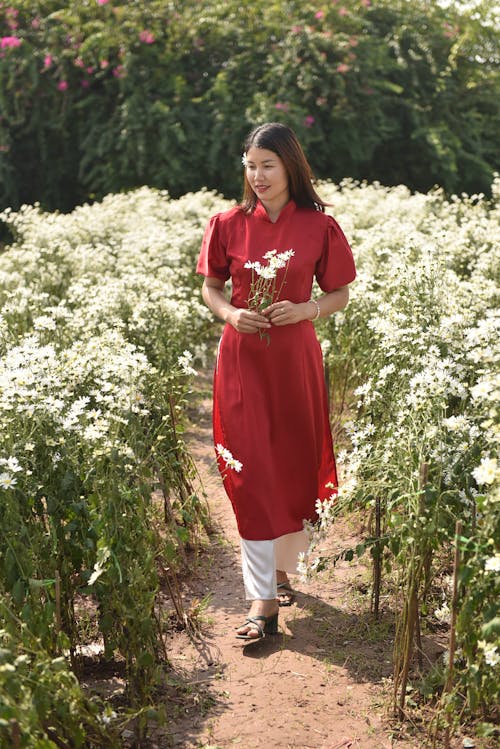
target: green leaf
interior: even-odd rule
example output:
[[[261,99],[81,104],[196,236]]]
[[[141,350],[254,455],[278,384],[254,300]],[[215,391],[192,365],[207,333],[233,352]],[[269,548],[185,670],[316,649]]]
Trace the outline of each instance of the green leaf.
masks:
[[[14,584],[11,590],[12,595],[15,602],[17,606],[21,606],[25,598],[26,591],[24,581],[19,578]]]
[[[175,530],[177,536],[182,543],[185,543],[189,541],[190,535],[189,530],[182,526],[177,526]]]
[[[500,617],[497,616],[489,621],[482,625],[481,630],[482,635],[485,639],[489,640],[493,640],[494,636],[500,637]]]
[[[138,659],[138,665],[145,668],[154,665],[154,659],[151,653],[149,652],[144,652],[142,653],[141,653]]]
[[[384,90],[389,91],[398,95],[404,94],[404,87],[400,85],[387,80],[379,80],[372,83],[376,88]]]

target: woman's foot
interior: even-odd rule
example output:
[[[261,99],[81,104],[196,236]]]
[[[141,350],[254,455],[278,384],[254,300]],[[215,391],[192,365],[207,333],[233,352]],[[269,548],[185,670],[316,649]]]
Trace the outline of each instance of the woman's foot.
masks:
[[[295,595],[291,586],[286,572],[279,570],[276,571],[277,583],[277,598],[279,606],[291,606],[295,599]]]
[[[264,636],[264,632],[275,628],[275,624],[274,617],[277,617],[279,609],[275,599],[269,600],[254,600],[252,602],[247,621],[237,629],[237,637],[242,636],[246,639],[260,639]],[[257,617],[264,617],[263,619],[259,619],[255,622],[249,621]]]

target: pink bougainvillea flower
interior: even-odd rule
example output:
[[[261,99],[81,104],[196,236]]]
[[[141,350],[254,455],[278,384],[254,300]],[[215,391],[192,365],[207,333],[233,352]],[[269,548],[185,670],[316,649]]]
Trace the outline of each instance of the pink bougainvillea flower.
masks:
[[[94,68],[93,66],[89,66],[86,68],[86,72],[90,75],[94,72]]]
[[[336,68],[337,72],[342,73],[342,74],[347,72],[350,70],[350,66],[344,63],[340,63]]]
[[[126,74],[125,69],[123,65],[119,65],[112,69],[112,75],[116,78],[123,78]]]
[[[85,88],[89,88],[90,84],[90,81],[87,79],[83,79],[81,82],[81,87],[87,89]]]
[[[278,101],[275,106],[276,109],[279,110],[287,112],[289,110],[289,106],[286,102],[282,102]]]
[[[352,47],[354,47],[358,46],[359,42],[359,40],[354,37],[350,37],[349,41],[349,45]]]
[[[371,4],[371,0],[361,0],[361,4],[365,6],[365,7],[369,7]]]
[[[108,0],[97,0],[97,4],[102,6],[103,5],[107,4],[110,1]]]
[[[315,118],[311,115],[307,115],[304,119],[304,125],[307,127],[311,127],[313,126],[315,122]]]
[[[315,13],[315,18],[319,20],[323,18],[325,15],[324,11],[320,10]]]
[[[85,67],[85,64],[82,58],[81,57],[77,57],[74,61],[74,64],[76,67],[83,68]]]
[[[0,38],[0,48],[2,49],[11,48],[15,48],[19,47],[22,43],[22,39],[14,36],[5,36]]]
[[[101,69],[104,69],[108,67],[109,65],[109,61],[104,59],[100,61],[100,65]]]
[[[348,9],[343,6],[338,9],[338,13],[340,16],[344,16],[348,15]]]
[[[148,30],[144,30],[139,33],[139,37],[140,41],[147,44],[151,44],[155,42],[155,38],[153,34],[149,31]]]
[[[303,29],[303,27],[298,25],[294,25],[293,27],[292,25],[291,31],[294,33],[300,33]]]
[[[50,54],[46,54],[44,58],[44,69],[48,69],[52,64],[53,60],[52,56]]]
[[[67,81],[65,80],[60,80],[57,85],[57,89],[62,92],[66,91],[68,89],[69,85]]]
[[[19,13],[17,9],[10,7],[5,10],[6,22],[9,28],[13,30],[17,29],[19,25],[16,19]]]

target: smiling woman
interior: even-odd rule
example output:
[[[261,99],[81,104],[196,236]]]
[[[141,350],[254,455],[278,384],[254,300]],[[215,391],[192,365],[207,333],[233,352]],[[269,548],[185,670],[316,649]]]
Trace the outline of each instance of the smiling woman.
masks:
[[[272,151],[262,148],[251,146],[245,155],[247,179],[255,195],[257,195],[266,206],[266,210],[271,220],[276,220],[282,208],[289,201],[288,176],[283,161]]]
[[[348,300],[347,285],[356,277],[351,250],[337,222],[325,213],[325,204],[313,189],[311,170],[293,130],[279,123],[268,123],[251,132],[244,147],[244,193],[241,205],[212,217],[204,236],[197,270],[205,276],[202,293],[207,306],[226,323],[219,346],[214,382],[213,425],[219,465],[226,490],[235,512],[241,540],[243,575],[247,600],[251,601],[250,613],[236,636],[250,642],[277,631],[278,605],[290,605],[293,597],[287,574],[296,571],[298,554],[307,550],[308,541],[303,522],[316,519],[316,498],[325,499],[335,491],[337,479],[328,414],[321,350],[311,321],[344,308]],[[312,282],[315,277],[324,293],[318,300],[311,299]],[[220,457],[223,449],[238,464],[238,471]],[[232,295],[230,303],[224,296],[224,285],[231,277]]]

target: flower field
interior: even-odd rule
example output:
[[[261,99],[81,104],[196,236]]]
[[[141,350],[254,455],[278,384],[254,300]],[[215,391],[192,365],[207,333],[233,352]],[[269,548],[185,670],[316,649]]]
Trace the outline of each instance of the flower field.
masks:
[[[230,203],[205,190],[173,200],[164,192],[144,188],[63,214],[42,212],[36,205],[0,215],[11,237],[0,256],[0,419],[0,691],[0,739],[14,746],[52,747],[54,735],[77,738],[76,746],[119,746],[124,717],[111,716],[107,707],[82,692],[75,676],[85,635],[79,612],[84,600],[95,606],[98,632],[108,657],[119,655],[125,661],[130,705],[144,717],[159,666],[165,661],[162,615],[158,605],[162,574],[171,580],[201,542],[207,519],[203,502],[191,488],[195,470],[182,437],[185,403],[194,369],[212,360],[213,320],[201,301],[194,267],[206,220]],[[499,182],[494,183],[492,200],[479,196],[446,199],[442,193],[412,194],[405,188],[343,182],[319,186],[353,246],[359,271],[348,308],[318,327],[330,375],[333,427],[342,449],[339,459],[345,477],[338,500],[320,507],[321,525],[329,528],[340,512],[359,512],[366,518],[367,538],[355,549],[342,549],[343,557],[370,552],[374,561],[373,604],[396,610],[394,704],[403,717],[413,652],[427,628],[451,626],[457,638],[450,660],[422,689],[423,698],[442,694],[441,720],[480,716],[483,733],[491,732],[499,699],[500,641],[500,539],[498,513],[498,355]]]

